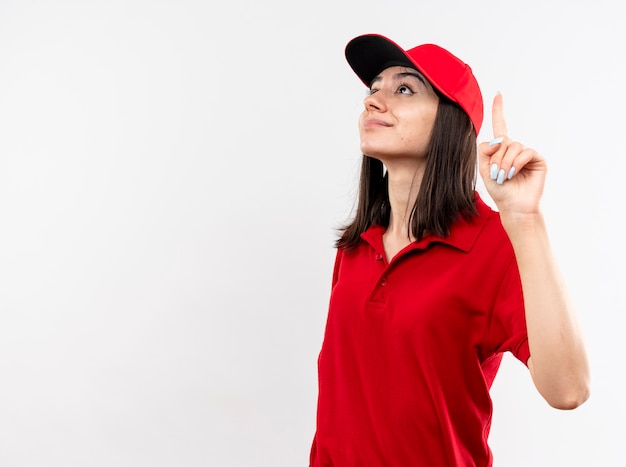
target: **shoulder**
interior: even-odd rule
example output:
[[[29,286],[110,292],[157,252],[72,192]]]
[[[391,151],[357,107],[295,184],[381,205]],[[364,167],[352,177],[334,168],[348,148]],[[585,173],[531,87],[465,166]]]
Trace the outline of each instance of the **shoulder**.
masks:
[[[499,213],[489,206],[476,193],[475,207],[476,209],[474,214],[466,216],[460,216],[458,220],[451,226],[450,235],[442,241],[451,245],[459,249],[468,253],[473,252],[482,244],[501,245],[509,243],[507,235],[502,225]]]
[[[514,250],[511,242],[501,222],[500,213],[489,206],[479,199],[477,202],[478,214],[482,219],[482,227],[474,245],[473,249],[475,254],[483,256],[486,261],[493,266],[498,265],[503,268],[508,268],[516,263]]]

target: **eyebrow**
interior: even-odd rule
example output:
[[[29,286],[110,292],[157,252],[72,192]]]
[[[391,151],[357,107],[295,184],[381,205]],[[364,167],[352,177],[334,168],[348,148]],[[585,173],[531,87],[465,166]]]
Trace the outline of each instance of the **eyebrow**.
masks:
[[[430,85],[425,78],[419,73],[415,71],[411,72],[401,72],[394,75],[393,78],[395,80],[409,76],[416,77],[423,85],[428,86]],[[370,87],[382,79],[380,75],[378,75],[370,82]]]

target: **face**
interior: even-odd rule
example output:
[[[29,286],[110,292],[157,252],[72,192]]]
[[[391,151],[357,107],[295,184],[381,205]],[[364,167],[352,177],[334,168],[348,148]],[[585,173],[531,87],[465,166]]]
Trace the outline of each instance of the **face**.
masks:
[[[359,127],[362,153],[387,163],[395,159],[405,158],[419,160],[425,157],[438,106],[439,99],[432,87],[420,73],[409,67],[395,66],[386,69],[373,80],[368,95],[364,101],[365,108],[359,119]]]

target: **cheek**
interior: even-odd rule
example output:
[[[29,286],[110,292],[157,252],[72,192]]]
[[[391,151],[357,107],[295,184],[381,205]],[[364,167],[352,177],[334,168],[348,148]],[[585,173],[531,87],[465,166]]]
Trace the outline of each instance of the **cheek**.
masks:
[[[428,147],[434,123],[434,118],[428,113],[414,114],[411,119],[406,122],[410,122],[409,126],[404,129],[407,130],[403,133],[402,142],[405,147],[409,148],[419,156],[424,156]]]
[[[415,112],[410,115],[408,115],[402,120],[406,123],[405,130],[406,139],[413,139],[411,140],[427,138],[430,134],[434,123],[434,114],[429,111],[422,111],[420,112]]]
[[[429,137],[433,128],[436,116],[436,106],[435,108],[421,113],[415,120],[416,124],[416,132],[424,136]]]

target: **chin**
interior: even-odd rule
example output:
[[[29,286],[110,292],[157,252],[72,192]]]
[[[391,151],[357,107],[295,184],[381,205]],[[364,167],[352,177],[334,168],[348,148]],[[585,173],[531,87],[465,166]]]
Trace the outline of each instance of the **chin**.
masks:
[[[378,159],[387,155],[388,157],[388,147],[382,148],[373,145],[365,144],[361,144],[360,149],[363,154]]]

